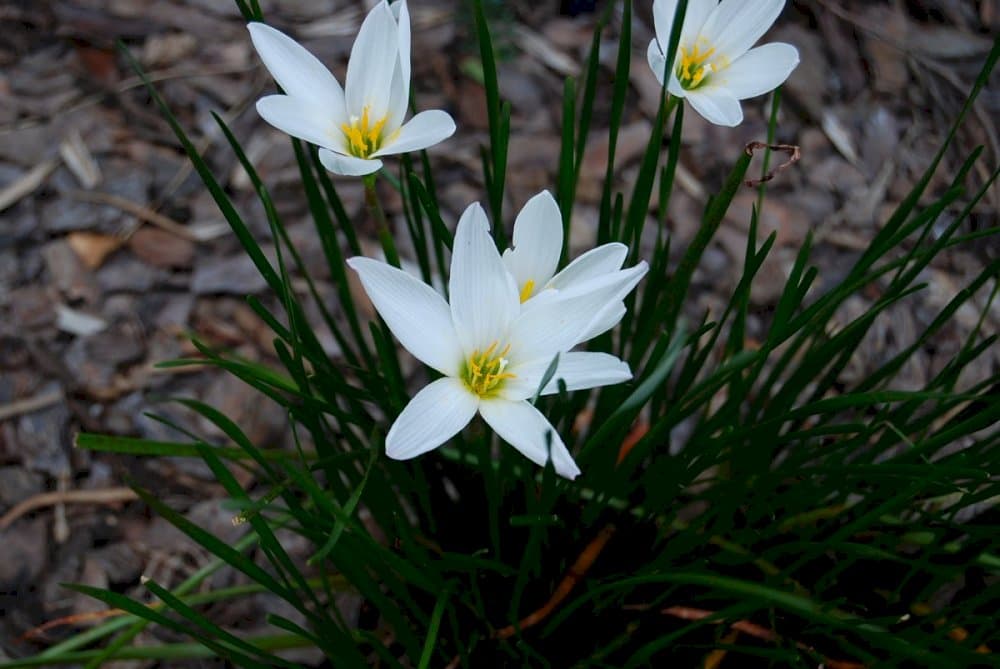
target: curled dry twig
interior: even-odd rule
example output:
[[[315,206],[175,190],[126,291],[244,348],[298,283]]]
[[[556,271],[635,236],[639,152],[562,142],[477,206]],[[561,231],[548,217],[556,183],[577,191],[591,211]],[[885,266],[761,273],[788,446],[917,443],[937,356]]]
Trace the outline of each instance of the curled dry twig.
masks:
[[[800,147],[796,145],[784,144],[769,144],[762,142],[755,141],[747,144],[745,148],[747,155],[753,156],[756,150],[767,149],[786,153],[790,156],[788,160],[769,171],[759,179],[749,179],[745,180],[745,184],[749,187],[755,187],[772,180],[778,173],[798,162],[801,156]]]

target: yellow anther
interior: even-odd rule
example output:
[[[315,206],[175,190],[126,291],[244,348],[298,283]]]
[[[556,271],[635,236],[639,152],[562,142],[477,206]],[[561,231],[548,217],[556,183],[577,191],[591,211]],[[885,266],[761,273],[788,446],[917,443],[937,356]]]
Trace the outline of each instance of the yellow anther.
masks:
[[[520,302],[523,303],[527,301],[532,295],[534,290],[535,284],[533,280],[529,279],[524,285],[520,293]]]
[[[366,105],[360,118],[352,117],[351,122],[342,124],[341,128],[348,142],[348,149],[352,155],[361,158],[367,158],[381,147],[383,140],[382,131],[388,119],[388,114],[372,124],[370,120],[370,107]]]
[[[703,83],[708,75],[715,71],[712,63],[708,62],[715,53],[715,47],[702,51],[700,45],[696,44],[690,47],[682,47],[680,53],[680,61],[677,67],[677,77],[682,87],[689,90],[696,88]]]
[[[466,385],[472,392],[481,397],[491,397],[499,390],[506,379],[515,378],[514,374],[504,371],[508,363],[506,356],[510,349],[509,344],[497,353],[499,342],[493,342],[488,348],[482,351],[476,349],[466,361],[461,376]]]

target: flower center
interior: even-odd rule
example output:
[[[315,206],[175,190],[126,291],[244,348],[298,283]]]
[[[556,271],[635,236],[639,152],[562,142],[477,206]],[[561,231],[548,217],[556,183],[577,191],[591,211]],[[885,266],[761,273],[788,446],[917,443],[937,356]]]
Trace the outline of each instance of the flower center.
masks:
[[[348,149],[351,154],[360,158],[367,158],[380,148],[383,140],[382,133],[383,128],[387,121],[388,115],[372,123],[370,119],[370,108],[367,104],[363,109],[361,117],[351,117],[350,123],[344,123],[340,126],[348,141]]]
[[[698,43],[690,47],[681,47],[679,60],[676,73],[681,87],[687,90],[693,90],[705,82],[706,78],[717,69],[709,60],[715,53],[714,46],[703,51]]]
[[[504,371],[509,361],[505,357],[511,348],[509,344],[497,353],[498,342],[494,342],[484,351],[476,350],[470,355],[461,371],[461,377],[470,391],[479,396],[485,398],[494,395],[502,386],[506,379],[514,378],[514,374]]]
[[[520,293],[520,302],[523,303],[527,301],[532,295],[534,291],[535,283],[533,280],[529,279],[524,285]]]

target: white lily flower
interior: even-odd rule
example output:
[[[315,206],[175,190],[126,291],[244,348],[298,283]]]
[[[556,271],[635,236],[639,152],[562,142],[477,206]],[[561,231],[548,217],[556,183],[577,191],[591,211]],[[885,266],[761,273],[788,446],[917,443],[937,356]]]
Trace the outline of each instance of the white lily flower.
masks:
[[[558,204],[549,191],[545,190],[530,199],[516,216],[511,247],[502,254],[503,263],[515,280],[524,309],[540,308],[567,292],[587,291],[593,280],[619,272],[628,254],[627,246],[619,243],[608,243],[595,248],[577,258],[561,271],[556,273],[563,242],[562,216]],[[596,317],[590,330],[582,333],[578,343],[588,340],[614,327],[625,314],[624,302],[620,301],[609,305]]]
[[[466,426],[478,412],[501,438],[541,467],[551,458],[556,472],[570,479],[581,473],[565,445],[548,420],[528,401],[536,392],[555,355],[561,356],[554,378],[542,389],[542,394],[556,393],[561,378],[569,391],[623,382],[632,378],[628,364],[607,353],[569,351],[608,305],[620,302],[648,270],[644,262],[629,270],[605,274],[589,282],[585,290],[570,291],[548,302],[545,309],[522,309],[517,283],[506,268],[491,238],[486,214],[478,203],[466,209],[458,224],[454,240],[449,285],[450,305],[431,287],[403,271],[380,261],[354,256],[347,262],[358,274],[368,296],[396,338],[413,356],[444,375],[418,392],[395,421],[386,437],[386,453],[393,459],[410,459],[440,446]]]
[[[773,24],[785,5],[785,0],[689,0],[673,68],[667,86],[668,93],[688,100],[696,111],[711,123],[731,127],[741,124],[743,116],[740,100],[760,95],[772,90],[784,82],[800,61],[795,46],[783,43],[771,43],[755,48],[751,48]],[[678,0],[653,0],[653,13],[656,38],[650,43],[647,54],[649,64],[662,86],[666,61],[665,50],[668,46]]]
[[[319,60],[287,35],[262,23],[247,24],[253,43],[265,66],[286,94],[266,96],[257,102],[257,111],[264,120],[282,131],[320,147],[319,157],[328,170],[341,175],[362,176],[377,171],[382,165],[381,156],[419,150],[441,142],[455,132],[456,126],[450,115],[440,110],[422,111],[403,124],[409,101],[410,72],[410,20],[405,0],[401,0],[390,6],[388,0],[381,0],[365,18],[351,51],[345,89]]]

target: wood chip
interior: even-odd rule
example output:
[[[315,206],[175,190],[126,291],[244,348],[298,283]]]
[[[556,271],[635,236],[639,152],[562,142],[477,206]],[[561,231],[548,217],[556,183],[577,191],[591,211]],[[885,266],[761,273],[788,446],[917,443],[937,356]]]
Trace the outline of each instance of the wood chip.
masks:
[[[56,305],[57,321],[56,325],[62,331],[79,336],[90,336],[106,329],[107,323],[99,318],[71,308],[62,304]]]
[[[0,211],[4,210],[31,193],[40,186],[56,168],[59,164],[59,160],[51,159],[37,165],[0,191]]]
[[[59,153],[65,163],[83,187],[89,190],[97,186],[101,181],[102,177],[101,170],[83,140],[79,132],[73,129],[59,145]]]
[[[4,405],[0,405],[0,422],[13,417],[34,412],[49,407],[62,401],[64,396],[61,390],[54,390],[21,400],[15,401]]]
[[[858,153],[854,146],[850,132],[833,112],[825,110],[822,117],[822,129],[833,145],[851,164],[857,166],[859,161]]]
[[[581,70],[578,61],[571,58],[565,53],[553,47],[551,43],[539,34],[526,28],[519,26],[515,33],[515,41],[525,52],[555,71],[565,76],[577,76]]]

